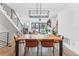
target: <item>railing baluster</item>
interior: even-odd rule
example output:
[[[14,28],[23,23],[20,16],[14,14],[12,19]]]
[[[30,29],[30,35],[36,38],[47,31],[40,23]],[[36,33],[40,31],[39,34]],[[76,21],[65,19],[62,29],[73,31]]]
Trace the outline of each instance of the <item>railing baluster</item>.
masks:
[[[9,40],[9,32],[1,32],[0,35],[0,42],[2,47],[8,46]]]
[[[8,43],[9,39],[9,32],[7,32],[7,47],[8,45],[9,41]]]

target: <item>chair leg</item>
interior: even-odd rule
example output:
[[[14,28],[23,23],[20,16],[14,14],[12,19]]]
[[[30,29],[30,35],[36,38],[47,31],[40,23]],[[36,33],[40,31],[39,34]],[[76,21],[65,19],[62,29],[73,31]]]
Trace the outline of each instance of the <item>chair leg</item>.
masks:
[[[41,47],[41,57],[42,55],[42,45]]]
[[[53,57],[55,55],[54,52],[55,47],[53,45]]]
[[[30,57],[30,51],[29,50],[30,48],[28,46],[28,53]]]
[[[39,46],[37,46],[37,57],[39,53]]]
[[[26,56],[26,46],[24,49],[24,56]]]
[[[28,48],[28,52],[27,52],[27,47],[25,47],[24,52],[24,56],[27,56],[25,55],[29,52],[29,46]]]

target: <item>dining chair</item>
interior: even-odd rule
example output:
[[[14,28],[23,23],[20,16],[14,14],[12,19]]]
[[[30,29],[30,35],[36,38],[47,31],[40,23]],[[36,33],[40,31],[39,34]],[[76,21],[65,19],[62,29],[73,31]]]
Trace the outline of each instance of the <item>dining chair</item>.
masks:
[[[26,39],[25,42],[26,46],[25,44],[25,50],[24,55],[26,55],[27,51],[26,50],[27,46],[29,51],[29,48],[32,48],[37,47],[37,57],[38,55],[38,51],[39,53],[38,49],[39,49],[38,45],[39,43],[37,39]]]
[[[50,48],[53,47],[53,57],[54,55],[54,41],[51,39],[45,39],[41,40],[41,47],[42,45],[41,50],[41,57],[42,55],[42,47]]]

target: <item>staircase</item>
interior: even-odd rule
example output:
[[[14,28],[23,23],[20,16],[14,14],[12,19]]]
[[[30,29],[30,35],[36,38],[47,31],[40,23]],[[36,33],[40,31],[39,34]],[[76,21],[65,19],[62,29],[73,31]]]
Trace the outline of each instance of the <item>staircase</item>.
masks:
[[[5,42],[0,41],[0,45],[1,43],[0,48],[1,46],[0,51],[0,56],[14,56],[15,54],[15,47],[14,42],[13,40],[10,44],[9,43],[7,47],[6,44],[2,44]]]
[[[8,45],[9,36],[9,32],[0,32],[0,48],[2,48]]]
[[[7,46],[5,41],[0,40],[0,48],[2,48],[6,46]]]

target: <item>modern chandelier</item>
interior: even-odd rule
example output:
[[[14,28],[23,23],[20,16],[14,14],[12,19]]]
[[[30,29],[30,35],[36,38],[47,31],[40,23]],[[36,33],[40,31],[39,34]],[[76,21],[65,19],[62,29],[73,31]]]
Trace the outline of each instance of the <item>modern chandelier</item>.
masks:
[[[29,11],[29,17],[32,18],[48,18],[49,16],[49,10],[46,10],[41,7],[42,5],[40,2],[40,7],[38,7],[38,2],[36,5],[36,9],[30,10]]]

